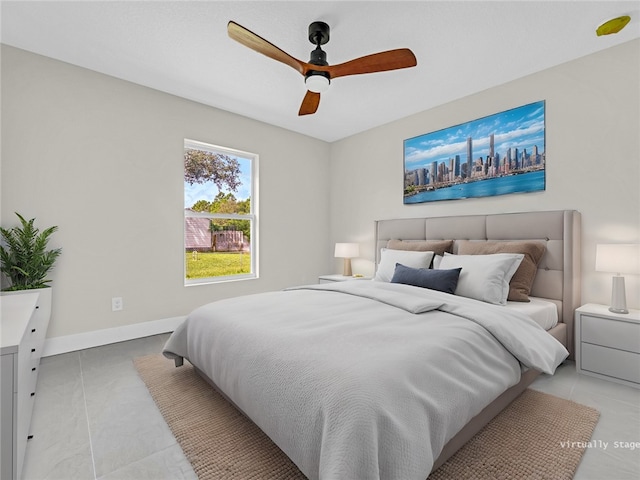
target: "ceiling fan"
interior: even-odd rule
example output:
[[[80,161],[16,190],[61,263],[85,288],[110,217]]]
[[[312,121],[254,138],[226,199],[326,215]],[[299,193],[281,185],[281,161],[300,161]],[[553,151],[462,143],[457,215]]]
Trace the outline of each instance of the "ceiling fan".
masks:
[[[329,65],[326,60],[326,54],[320,47],[329,41],[330,26],[320,20],[309,24],[309,41],[317,47],[312,51],[309,63],[296,59],[282,50],[244,27],[230,20],[227,27],[229,37],[237,41],[243,45],[293,68],[305,77],[305,83],[308,90],[303,100],[298,115],[314,114],[317,110],[321,93],[327,90],[332,79],[344,76],[379,72],[412,67],[418,65],[415,56],[411,50],[406,48],[390,50],[369,55],[336,65]]]

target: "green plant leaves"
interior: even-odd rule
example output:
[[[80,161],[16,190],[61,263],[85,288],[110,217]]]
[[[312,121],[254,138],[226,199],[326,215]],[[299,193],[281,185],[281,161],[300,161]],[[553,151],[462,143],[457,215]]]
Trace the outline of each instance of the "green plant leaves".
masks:
[[[46,276],[61,253],[61,248],[46,250],[51,235],[58,230],[57,226],[49,227],[41,232],[34,225],[35,219],[27,220],[16,212],[16,214],[20,220],[21,226],[8,229],[0,227],[0,233],[7,247],[0,245],[0,271],[9,277],[12,285],[6,290],[20,290],[47,287],[50,280],[46,280]]]

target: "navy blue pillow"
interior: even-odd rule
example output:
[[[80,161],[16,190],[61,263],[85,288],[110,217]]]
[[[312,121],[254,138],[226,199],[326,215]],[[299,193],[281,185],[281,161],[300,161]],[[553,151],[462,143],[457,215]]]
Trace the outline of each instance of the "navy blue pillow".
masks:
[[[457,286],[461,268],[448,269],[444,270],[420,268],[413,268],[405,266],[396,262],[396,267],[390,283],[399,283],[421,287],[441,291],[447,293],[454,294],[455,290]]]

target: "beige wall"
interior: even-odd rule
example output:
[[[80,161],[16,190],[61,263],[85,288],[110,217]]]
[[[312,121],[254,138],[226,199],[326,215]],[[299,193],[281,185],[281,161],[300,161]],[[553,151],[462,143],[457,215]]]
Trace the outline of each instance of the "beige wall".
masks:
[[[327,253],[329,222],[328,144],[315,139],[14,48],[2,46],[2,161],[1,224],[6,227],[16,224],[15,210],[29,218],[36,217],[38,226],[59,225],[50,246],[64,248],[51,278],[54,282],[53,315],[47,336],[57,337],[184,315],[200,304],[226,297],[282,288],[293,284],[317,282],[317,276],[330,268],[332,259]],[[259,154],[260,279],[191,287],[183,287],[183,138],[193,139]],[[118,295],[124,298],[124,311],[111,312],[111,298]]]
[[[53,317],[48,337],[64,336],[184,315],[197,305],[221,298],[316,282],[318,274],[342,271],[340,261],[330,258],[335,241],[360,241],[363,258],[354,260],[354,272],[372,273],[374,220],[384,218],[567,209],[577,209],[583,213],[583,302],[609,303],[610,275],[594,272],[596,242],[640,242],[640,139],[640,40],[633,41],[330,144],[282,129],[10,47],[2,46],[2,104],[1,225],[12,226],[14,210],[38,219],[40,226],[59,225],[52,244],[64,249],[52,277],[55,285]],[[402,205],[402,140],[539,100],[546,100],[547,186],[545,192],[407,206]],[[260,279],[186,288],[182,281],[182,139],[190,138],[260,154]],[[627,276],[628,306],[640,308],[639,277]],[[112,296],[123,296],[125,308],[122,312],[110,312]]]
[[[331,241],[357,241],[362,243],[363,259],[353,260],[354,271],[371,274],[373,258],[372,224],[374,220],[386,218],[496,213],[538,210],[577,209],[583,214],[583,302],[609,304],[611,288],[610,274],[594,272],[596,243],[640,242],[640,39],[625,44],[564,64],[362,133],[331,144]],[[546,100],[546,138],[547,184],[544,192],[477,199],[436,202],[405,206],[402,202],[403,172],[402,168],[403,140],[539,100]],[[640,309],[639,276],[626,276],[628,305]],[[334,270],[341,268],[336,261]]]

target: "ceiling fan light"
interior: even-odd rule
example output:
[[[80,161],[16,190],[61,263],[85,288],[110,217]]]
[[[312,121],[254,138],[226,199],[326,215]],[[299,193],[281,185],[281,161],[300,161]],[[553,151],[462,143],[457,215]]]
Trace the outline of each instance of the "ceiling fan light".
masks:
[[[318,93],[322,93],[327,91],[329,87],[331,81],[326,76],[319,74],[314,74],[306,77],[305,82],[307,89],[312,92]]]

